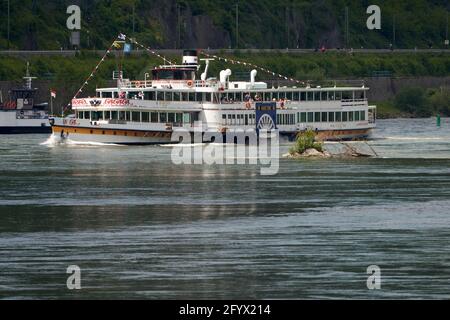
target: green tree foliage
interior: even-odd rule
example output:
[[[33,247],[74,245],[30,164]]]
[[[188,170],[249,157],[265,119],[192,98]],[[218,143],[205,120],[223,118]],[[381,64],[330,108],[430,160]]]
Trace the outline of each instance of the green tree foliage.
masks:
[[[347,41],[346,32],[345,8],[348,7],[349,17],[349,30],[348,47],[359,48],[388,48],[393,41],[393,22],[395,16],[396,48],[413,48],[442,47],[444,42],[447,14],[449,7],[447,0],[378,0],[377,4],[382,8],[382,30],[370,31],[366,27],[368,1],[352,0],[238,0],[234,1],[224,0],[79,0],[82,11],[82,47],[87,48],[105,48],[119,32],[130,34],[155,47],[173,48],[176,33],[181,22],[182,32],[188,33],[194,16],[207,16],[211,18],[216,27],[228,34],[233,48],[236,44],[236,25],[235,20],[236,4],[239,4],[239,48],[318,48],[323,45],[329,47],[344,47]],[[66,28],[66,7],[74,2],[70,0],[50,0],[46,1],[30,0],[11,0],[11,40],[10,47],[16,49],[52,49],[67,48],[69,44],[69,32]],[[0,49],[7,49],[7,1],[0,1]],[[181,21],[178,20],[177,8],[181,8]]]
[[[320,152],[323,152],[323,143],[321,142],[317,142],[316,140],[316,136],[315,132],[310,129],[307,130],[298,134],[296,140],[295,145],[290,149],[289,153],[292,155],[299,154],[303,154],[306,150],[310,149],[314,149]]]

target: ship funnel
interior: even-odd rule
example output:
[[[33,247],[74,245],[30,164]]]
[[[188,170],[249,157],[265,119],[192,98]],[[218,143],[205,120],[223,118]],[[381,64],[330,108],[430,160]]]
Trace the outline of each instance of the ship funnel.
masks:
[[[251,79],[251,83],[252,87],[254,86],[257,73],[257,70],[252,70],[250,74]]]
[[[185,50],[183,53],[183,65],[193,66],[197,66],[198,64],[198,54],[196,50]]]

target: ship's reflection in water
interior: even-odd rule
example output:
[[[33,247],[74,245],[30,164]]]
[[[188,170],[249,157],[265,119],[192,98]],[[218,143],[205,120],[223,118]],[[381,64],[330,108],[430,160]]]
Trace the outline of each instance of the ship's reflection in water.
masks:
[[[275,176],[260,176],[258,166],[174,166],[170,160],[170,149],[158,147],[76,146],[42,147],[43,136],[5,138],[0,141],[0,177],[0,298],[290,298],[450,298],[450,250],[447,244],[450,233],[450,129],[445,120],[441,130],[433,129],[432,120],[381,121],[373,146],[383,158],[350,160],[280,161],[280,173]],[[382,290],[369,292],[366,285],[368,265],[379,265],[382,271]],[[82,271],[82,291],[69,291],[66,286],[68,265],[79,265]]]

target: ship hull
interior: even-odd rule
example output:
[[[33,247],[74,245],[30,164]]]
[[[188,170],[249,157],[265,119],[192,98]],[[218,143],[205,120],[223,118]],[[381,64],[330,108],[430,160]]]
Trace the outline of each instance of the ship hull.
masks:
[[[53,134],[77,142],[89,142],[110,144],[131,145],[147,145],[174,144],[179,141],[172,141],[172,133],[164,131],[148,131],[125,129],[111,129],[74,127],[59,125],[53,126]],[[319,140],[328,141],[367,139],[371,133],[371,129],[350,129],[348,130],[329,130],[317,131],[317,136]],[[296,136],[299,132],[281,132],[280,135],[286,137],[290,140],[294,140]],[[226,140],[225,133],[224,135],[224,143]],[[212,142],[206,140],[203,142]]]

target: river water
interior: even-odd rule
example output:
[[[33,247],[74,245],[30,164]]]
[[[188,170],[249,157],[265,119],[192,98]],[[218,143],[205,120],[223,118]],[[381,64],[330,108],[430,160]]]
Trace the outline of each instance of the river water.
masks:
[[[450,119],[443,119],[442,128],[437,128],[434,119],[379,121],[371,146],[379,157],[373,158],[318,160],[280,160],[279,174],[272,176],[262,176],[257,165],[174,165],[171,161],[171,148],[157,146],[135,147],[88,145],[46,145],[47,135],[0,136],[0,298],[7,299],[240,299],[383,298],[450,298]],[[367,290],[367,267],[376,264],[381,270],[381,290]],[[78,265],[81,270],[81,290],[67,290],[68,265]]]

